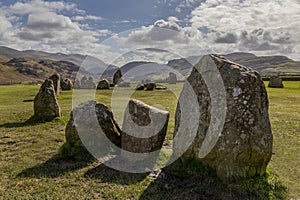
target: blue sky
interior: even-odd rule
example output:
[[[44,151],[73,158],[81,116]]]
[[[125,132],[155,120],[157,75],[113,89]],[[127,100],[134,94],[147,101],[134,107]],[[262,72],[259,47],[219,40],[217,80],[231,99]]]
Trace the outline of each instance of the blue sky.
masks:
[[[300,0],[287,0],[283,1],[275,0],[155,0],[103,0],[99,1],[91,0],[23,0],[19,1],[13,0],[5,0],[0,3],[0,45],[11,47],[21,50],[32,49],[54,52],[87,54],[107,59],[112,59],[133,49],[159,49],[183,56],[200,55],[207,53],[228,53],[240,51],[249,52],[259,55],[285,55],[300,61],[300,13]],[[170,58],[162,54],[160,50],[145,58],[150,60],[159,57],[163,60]],[[137,60],[142,58],[132,56],[131,60]]]

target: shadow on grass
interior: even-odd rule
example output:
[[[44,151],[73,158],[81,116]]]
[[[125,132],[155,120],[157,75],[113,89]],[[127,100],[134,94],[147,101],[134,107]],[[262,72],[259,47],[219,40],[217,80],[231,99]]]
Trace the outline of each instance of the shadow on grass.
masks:
[[[128,185],[137,183],[142,181],[150,174],[148,173],[136,173],[136,174],[119,171],[108,167],[105,164],[101,163],[101,164],[94,168],[87,171],[84,176],[88,178],[96,179],[102,182],[109,183],[114,183],[122,185]]]
[[[89,165],[95,161],[95,158],[91,155],[89,153],[84,147],[72,147],[67,143],[65,143],[60,149],[59,153],[43,163],[27,169],[23,171],[19,174],[16,176],[21,177],[30,177],[35,178],[48,177],[53,178],[58,177],[65,174],[65,173],[75,171],[85,167]]]
[[[141,196],[140,200],[152,199],[150,200],[159,199],[199,199],[203,200],[218,199],[226,200],[239,199],[263,199],[267,200],[272,199],[286,199],[286,188],[281,183],[276,175],[272,174],[265,175],[264,177],[254,177],[250,179],[233,182],[229,183],[225,183],[218,179],[214,171],[195,162],[189,163],[182,163],[181,161],[177,161],[164,169],[159,175],[147,188]]]
[[[42,119],[35,116],[31,116],[29,119],[24,122],[15,122],[2,124],[1,123],[0,128],[17,128],[29,126],[34,126],[39,124],[46,123],[52,121],[59,118],[54,117],[52,118],[44,118]]]

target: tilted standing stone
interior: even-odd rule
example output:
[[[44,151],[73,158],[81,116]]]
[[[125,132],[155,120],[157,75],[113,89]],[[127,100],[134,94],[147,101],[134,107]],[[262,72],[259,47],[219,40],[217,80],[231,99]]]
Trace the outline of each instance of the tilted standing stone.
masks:
[[[258,73],[251,69],[232,62],[222,57],[214,55],[206,55],[201,60],[193,69],[185,84],[177,106],[175,124],[175,136],[179,134],[182,140],[178,140],[174,142],[174,153],[178,152],[186,140],[190,139],[193,130],[188,128],[193,124],[185,125],[194,120],[194,125],[199,126],[196,130],[196,135],[192,144],[184,154],[181,159],[194,158],[199,159],[203,164],[207,165],[216,170],[218,176],[224,179],[235,179],[265,174],[267,166],[272,156],[272,148],[273,140],[269,118],[268,109],[268,99],[266,90],[263,82]],[[181,108],[190,104],[194,92],[196,103],[187,110],[182,113]],[[197,113],[193,108],[199,109],[199,115],[196,117],[181,117],[187,116],[191,113]],[[189,87],[193,88],[188,92],[184,89]]]
[[[161,149],[166,135],[169,117],[169,112],[155,108],[137,100],[130,100],[125,112],[124,117],[122,129],[121,143],[122,149],[130,152],[137,153],[147,153],[155,151]],[[144,157],[140,157],[136,159],[141,159]]]
[[[77,106],[71,111],[70,115],[70,119],[66,127],[65,131],[65,135],[67,142],[73,146],[83,145],[82,144],[80,137],[77,130],[83,130],[81,137],[85,137],[88,142],[94,142],[91,138],[93,134],[97,134],[101,136],[101,133],[93,133],[101,128],[101,129],[107,138],[114,144],[120,148],[121,142],[121,130],[118,125],[113,116],[113,114],[109,108],[105,105],[101,103],[97,103],[96,101],[88,101]],[[91,116],[92,118],[94,114],[97,118],[97,123],[92,123]],[[99,151],[101,151],[101,142],[105,142],[103,140],[99,143],[100,147]]]
[[[122,76],[122,72],[119,68],[114,74],[113,79],[113,84],[115,85],[119,84],[118,83],[121,79],[123,75]]]
[[[57,97],[59,94],[61,89],[60,86],[60,75],[58,74],[54,74],[48,78],[52,80],[54,85],[54,89],[56,93]]]
[[[35,97],[34,102],[34,114],[36,117],[43,118],[51,118],[60,117],[61,115],[61,110],[57,100],[54,88],[53,81],[49,79],[46,79],[42,85],[38,93]]]
[[[270,79],[268,86],[268,87],[273,88],[284,88],[284,86],[282,80],[279,76],[272,76]]]

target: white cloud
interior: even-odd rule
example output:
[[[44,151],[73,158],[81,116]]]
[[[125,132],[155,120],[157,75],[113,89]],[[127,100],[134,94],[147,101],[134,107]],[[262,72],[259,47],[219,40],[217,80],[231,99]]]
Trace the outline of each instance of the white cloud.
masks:
[[[84,21],[88,20],[101,21],[105,19],[99,16],[89,15],[82,16],[76,15],[78,16],[72,17],[72,20],[77,21]]]
[[[223,50],[228,46],[228,50],[252,51],[258,54],[283,54],[291,56],[300,60],[299,56],[296,58],[296,54],[300,53],[298,52],[300,41],[299,34],[300,36],[300,3],[296,0],[288,0],[284,1],[274,0],[216,0],[208,0],[192,11],[190,21],[193,27],[201,30],[211,43],[212,48]]]
[[[6,7],[0,5],[0,44],[21,50],[33,49],[53,52],[72,53],[91,54],[106,53],[104,52],[110,48],[100,44],[99,37],[113,34],[108,30],[92,30],[86,22],[86,20],[104,20],[100,17],[91,15],[85,15],[83,20],[72,21],[72,17],[63,15],[62,13],[67,13],[70,15],[81,16],[85,11],[78,9],[75,4],[60,1],[46,2],[39,0],[31,0],[33,1],[22,2],[18,2],[10,6]],[[25,22],[20,20],[23,16],[27,16],[29,18]],[[111,53],[107,53],[107,56],[111,56]]]

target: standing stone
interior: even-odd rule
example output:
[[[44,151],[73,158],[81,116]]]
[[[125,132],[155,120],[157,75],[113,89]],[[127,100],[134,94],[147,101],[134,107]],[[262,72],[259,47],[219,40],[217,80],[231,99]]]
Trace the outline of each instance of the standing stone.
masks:
[[[144,90],[145,87],[144,84],[141,83],[137,85],[135,89],[136,90]]]
[[[93,140],[92,135],[97,134],[97,130],[101,127],[101,129],[107,138],[115,145],[119,147],[121,146],[121,130],[118,125],[114,118],[113,114],[109,108],[105,105],[92,100],[87,102],[86,102],[79,105],[72,110],[70,114],[70,119],[66,126],[65,133],[66,141],[72,146],[77,146],[82,145],[81,138],[79,137],[83,137],[89,142],[98,142]],[[97,123],[93,123],[92,118],[95,114],[97,118]],[[84,130],[81,136],[78,135],[78,130]],[[99,144],[101,149],[101,142],[105,142],[103,139]],[[101,136],[100,130],[98,133]]]
[[[43,119],[44,118],[48,119],[58,117],[62,116],[61,115],[61,110],[56,97],[53,81],[49,79],[46,79],[44,83],[42,85],[38,93],[35,97],[34,102],[34,115],[39,118]]]
[[[110,85],[108,81],[109,80],[104,79],[100,81],[99,82],[97,86],[97,89],[100,90],[106,89],[110,89]]]
[[[59,94],[61,89],[60,86],[60,75],[58,74],[54,74],[48,78],[53,81],[55,92],[58,97]]]
[[[130,100],[125,112],[124,117],[122,129],[121,145],[123,150],[135,153],[147,153],[155,151],[161,149],[166,135],[169,117],[169,112],[155,108],[137,100]],[[126,156],[126,151],[122,154]],[[143,159],[141,157],[136,159]]]
[[[150,83],[145,84],[146,90],[148,91],[152,91],[156,88],[156,84],[152,82]]]
[[[282,80],[279,76],[272,76],[270,79],[268,86],[268,87],[273,88],[284,88],[284,86]]]
[[[268,109],[268,99],[266,90],[263,82],[258,73],[251,69],[232,62],[222,57],[214,55],[208,55],[203,57],[199,63],[194,67],[184,86],[184,88],[180,96],[176,112],[175,125],[174,152],[180,152],[187,141],[194,139],[191,145],[183,155],[181,159],[195,158],[204,164],[216,170],[218,176],[223,179],[235,179],[265,174],[267,166],[272,156],[272,148],[273,140],[269,118]],[[178,135],[179,139],[175,139]]]
[[[116,85],[117,85],[117,84],[121,79],[123,75],[122,76],[122,72],[119,68],[114,74],[113,79],[113,84]]]
[[[61,88],[63,91],[68,90],[72,90],[73,86],[73,84],[71,80],[69,79],[65,79],[61,80],[61,84],[60,82]]]
[[[169,74],[169,84],[176,84],[177,80],[177,77],[175,73],[171,72]]]

